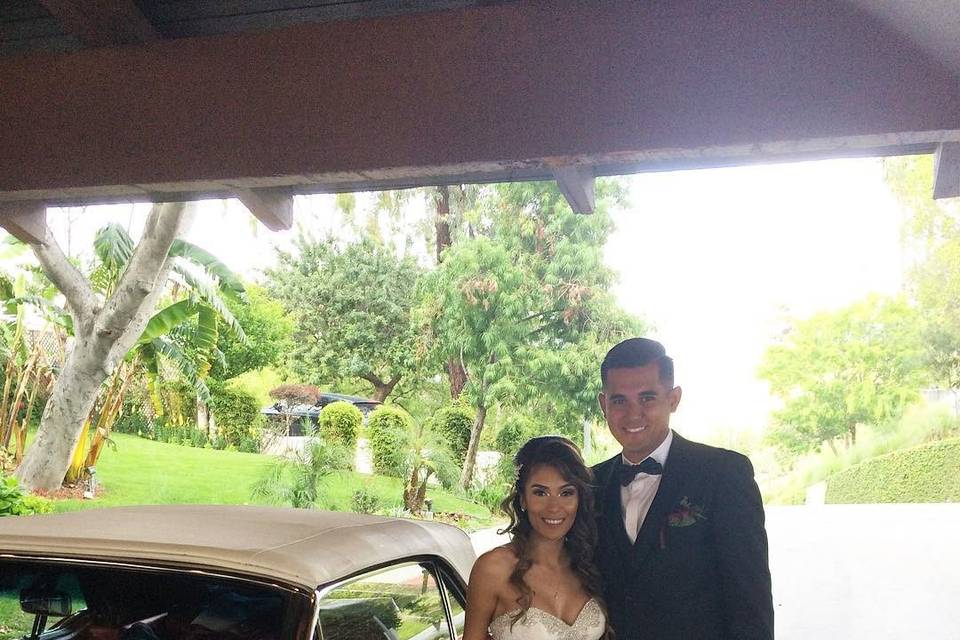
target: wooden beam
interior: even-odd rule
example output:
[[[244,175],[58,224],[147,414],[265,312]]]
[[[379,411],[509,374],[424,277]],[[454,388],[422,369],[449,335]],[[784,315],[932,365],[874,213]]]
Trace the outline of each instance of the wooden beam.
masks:
[[[702,9],[703,1],[592,0],[588,2],[512,2],[392,18],[333,22],[73,52],[0,57],[0,200],[68,203],[231,194],[237,188],[289,188],[294,192],[398,187],[474,180],[551,179],[551,166],[593,166],[596,175],[857,154],[933,152],[936,142],[960,141],[960,87],[955,76],[884,26],[843,1],[737,0]],[[691,54],[690,33],[702,35]]]
[[[16,238],[28,244],[44,244],[47,232],[46,211],[46,205],[42,202],[13,202],[9,203],[0,203],[0,226]]]
[[[247,209],[271,231],[289,230],[292,226],[293,214],[293,197],[287,189],[265,189],[237,189],[236,195]]]
[[[933,195],[934,199],[960,197],[960,142],[947,142],[939,145],[935,156],[934,183]]]
[[[574,212],[582,214],[593,214],[595,204],[594,185],[595,178],[592,166],[583,166],[569,165],[560,167],[554,167],[552,171],[558,186]]]
[[[61,21],[66,31],[77,37],[81,44],[87,47],[100,47],[129,44],[140,44],[160,40],[162,36],[142,13],[133,0],[39,0],[49,13]]]

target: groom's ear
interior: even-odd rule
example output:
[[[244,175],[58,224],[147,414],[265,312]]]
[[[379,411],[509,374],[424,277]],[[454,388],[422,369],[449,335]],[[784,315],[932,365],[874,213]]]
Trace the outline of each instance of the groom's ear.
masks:
[[[682,390],[680,386],[676,386],[670,390],[668,397],[670,401],[670,409],[671,413],[676,411],[682,396]]]
[[[600,391],[598,394],[597,399],[602,414],[606,417],[606,397],[604,392]]]

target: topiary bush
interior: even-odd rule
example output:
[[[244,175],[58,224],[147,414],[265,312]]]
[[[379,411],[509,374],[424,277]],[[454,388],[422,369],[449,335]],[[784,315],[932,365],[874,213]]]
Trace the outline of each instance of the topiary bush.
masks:
[[[431,418],[431,428],[446,442],[459,465],[463,465],[465,460],[475,416],[474,412],[462,403],[457,402],[440,408]]]
[[[406,412],[391,406],[381,406],[370,414],[367,425],[369,436],[373,467],[376,474],[400,477],[404,475],[407,453],[410,443],[410,435],[412,427],[410,419]]]
[[[228,385],[224,385],[211,389],[209,408],[215,419],[218,435],[226,444],[242,451],[253,452],[259,451],[263,420],[258,401],[254,395],[244,390]]]
[[[318,418],[319,433],[323,440],[338,443],[352,450],[356,448],[359,430],[362,424],[363,418],[362,412],[350,402],[336,401],[325,406],[321,411]]]

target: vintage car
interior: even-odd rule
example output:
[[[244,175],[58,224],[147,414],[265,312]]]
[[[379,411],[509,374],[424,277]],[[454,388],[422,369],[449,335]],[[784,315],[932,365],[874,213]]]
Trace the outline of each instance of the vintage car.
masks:
[[[475,557],[469,537],[455,527],[438,523],[329,512],[259,507],[175,505],[113,508],[53,515],[0,518],[0,639],[21,638],[56,640],[292,639],[359,640],[456,639],[462,626],[465,583]]]

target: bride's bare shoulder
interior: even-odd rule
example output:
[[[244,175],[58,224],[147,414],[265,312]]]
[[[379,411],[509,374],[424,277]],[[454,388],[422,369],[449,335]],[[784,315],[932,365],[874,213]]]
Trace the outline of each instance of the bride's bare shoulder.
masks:
[[[511,545],[507,544],[492,549],[479,556],[475,563],[471,576],[471,582],[477,578],[501,581],[507,580],[519,560]]]

